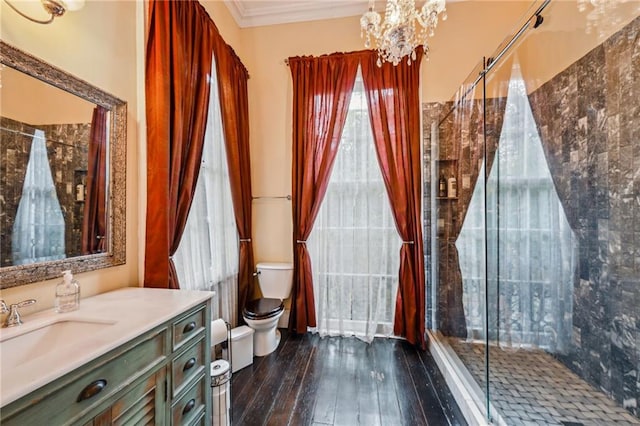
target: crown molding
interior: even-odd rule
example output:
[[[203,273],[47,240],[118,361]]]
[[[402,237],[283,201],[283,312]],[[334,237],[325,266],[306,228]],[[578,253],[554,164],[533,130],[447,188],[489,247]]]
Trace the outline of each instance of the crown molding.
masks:
[[[330,0],[284,1],[259,1],[223,0],[238,25],[242,28],[298,22],[337,18],[362,15],[367,9],[369,1],[365,0],[336,1]]]

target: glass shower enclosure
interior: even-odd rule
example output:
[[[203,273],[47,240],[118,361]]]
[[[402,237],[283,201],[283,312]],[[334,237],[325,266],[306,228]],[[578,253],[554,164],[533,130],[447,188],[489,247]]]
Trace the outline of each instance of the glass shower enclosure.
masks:
[[[424,120],[430,131],[425,137],[425,241],[429,290],[427,304],[431,350],[440,366],[454,378],[450,382],[466,416],[500,424],[598,425],[615,423],[640,425],[640,140],[640,1],[606,2],[534,1],[528,14],[493,55],[482,59],[449,103],[424,105]]]

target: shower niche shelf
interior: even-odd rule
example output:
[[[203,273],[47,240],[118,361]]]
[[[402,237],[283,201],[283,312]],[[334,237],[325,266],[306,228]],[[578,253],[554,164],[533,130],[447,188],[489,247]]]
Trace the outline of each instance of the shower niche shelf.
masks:
[[[435,173],[437,181],[440,177],[444,177],[448,181],[452,176],[459,182],[458,171],[458,158],[440,158],[435,160]],[[451,196],[447,195],[448,191],[444,191],[444,196],[436,195],[435,199],[442,201],[457,201],[459,197],[457,193],[456,196]],[[438,191],[437,194],[443,194]]]

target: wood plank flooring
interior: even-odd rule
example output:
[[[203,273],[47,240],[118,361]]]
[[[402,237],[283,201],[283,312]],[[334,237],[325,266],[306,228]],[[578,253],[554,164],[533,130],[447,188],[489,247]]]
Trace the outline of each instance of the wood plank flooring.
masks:
[[[232,378],[232,425],[349,425],[466,425],[461,413],[429,353],[420,351],[403,341],[394,339],[376,339],[369,345],[355,338],[321,338],[314,334],[299,336],[282,331],[282,338],[277,351],[265,357],[256,357],[253,364],[235,373]]]

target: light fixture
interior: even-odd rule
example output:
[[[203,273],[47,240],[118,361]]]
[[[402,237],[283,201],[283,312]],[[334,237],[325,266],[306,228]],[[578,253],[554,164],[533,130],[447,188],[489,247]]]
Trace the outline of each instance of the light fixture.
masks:
[[[17,6],[13,4],[13,0],[4,0],[14,11],[30,21],[42,24],[49,24],[57,17],[61,17],[67,11],[75,11],[81,9],[84,5],[85,0],[40,0],[40,2],[47,13],[51,16],[46,19],[33,18],[26,13],[20,10]]]
[[[375,0],[369,0],[369,10],[360,18],[361,30],[361,37],[365,37],[365,48],[374,48],[379,52],[378,65],[382,66],[382,61],[392,62],[396,66],[406,55],[408,64],[416,59],[415,49],[422,44],[426,54],[428,51],[427,36],[433,36],[439,16],[442,12],[442,19],[446,20],[445,0],[426,0],[420,11],[415,9],[415,0],[387,0],[384,21],[382,21],[380,14],[375,11]]]

